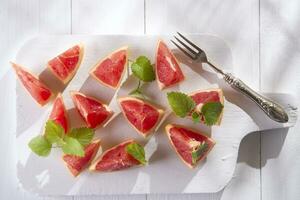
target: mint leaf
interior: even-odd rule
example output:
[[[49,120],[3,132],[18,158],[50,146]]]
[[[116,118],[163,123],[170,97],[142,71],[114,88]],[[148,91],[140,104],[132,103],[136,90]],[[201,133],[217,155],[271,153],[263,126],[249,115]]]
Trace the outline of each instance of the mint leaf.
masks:
[[[192,98],[185,94],[180,92],[171,92],[167,93],[167,96],[169,104],[171,107],[173,111],[177,116],[182,117],[182,118],[187,116],[194,108],[195,107],[195,103]]]
[[[94,133],[93,129],[85,127],[81,127],[83,128],[78,128],[72,129],[72,131],[67,135],[70,137],[77,139],[78,142],[83,146],[84,146],[88,145],[91,141],[94,135]]]
[[[204,141],[193,151],[192,152],[192,163],[195,164],[198,160],[208,149],[208,144]]]
[[[55,121],[50,120],[46,122],[45,131],[45,136],[46,138],[51,144],[56,143],[60,145],[62,145],[64,143],[62,137],[63,139],[64,134],[64,130],[62,126],[56,123]]]
[[[145,82],[150,82],[154,80],[155,80],[155,73],[150,61],[147,57],[143,56],[139,56],[136,60],[136,61],[132,63],[131,68],[132,71],[135,76],[139,79]]]
[[[148,162],[145,159],[145,153],[144,148],[140,145],[136,143],[131,143],[126,146],[126,152],[132,156],[142,164],[144,165]]]
[[[48,156],[51,151],[52,146],[51,144],[44,136],[40,135],[38,136],[37,136],[32,139],[31,140],[28,145],[31,150],[36,154],[44,157]]]
[[[65,136],[64,141],[66,142],[62,145],[62,149],[65,154],[73,155],[81,157],[83,157],[85,153],[84,150],[83,146],[81,145],[77,139],[67,136]]]
[[[222,112],[223,108],[223,105],[219,102],[208,102],[203,105],[201,109],[201,112],[204,117],[205,124],[209,126],[213,125],[218,122],[219,117]]]
[[[192,118],[194,123],[199,123],[201,118],[201,115],[199,113],[195,112],[192,113]]]

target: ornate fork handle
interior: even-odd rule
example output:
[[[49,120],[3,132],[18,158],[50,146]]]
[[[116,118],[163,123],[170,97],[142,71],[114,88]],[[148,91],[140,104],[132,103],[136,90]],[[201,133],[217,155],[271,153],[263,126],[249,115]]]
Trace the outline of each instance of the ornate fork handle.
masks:
[[[288,116],[284,109],[278,104],[267,98],[259,94],[253,90],[243,82],[239,79],[233,76],[232,74],[228,73],[224,73],[224,79],[231,87],[240,92],[251,99],[253,101],[272,119],[278,122],[279,122],[283,123],[288,122]]]

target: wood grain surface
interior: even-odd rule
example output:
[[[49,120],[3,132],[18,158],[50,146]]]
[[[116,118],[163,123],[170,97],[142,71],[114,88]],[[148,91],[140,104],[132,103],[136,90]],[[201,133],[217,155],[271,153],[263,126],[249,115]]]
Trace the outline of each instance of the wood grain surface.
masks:
[[[218,0],[188,0],[184,1],[176,0],[126,0],[122,1],[96,0],[55,0],[49,1],[27,0],[0,0],[0,23],[1,27],[0,38],[0,88],[6,98],[0,98],[1,114],[0,125],[3,139],[0,140],[0,152],[5,163],[1,168],[0,199],[19,199],[23,200],[52,199],[161,199],[187,199],[296,199],[300,198],[299,160],[300,151],[298,126],[288,131],[271,131],[262,134],[257,133],[247,136],[242,142],[239,154],[238,163],[234,177],[228,186],[222,191],[216,194],[174,195],[154,195],[91,197],[36,197],[18,189],[18,185],[15,173],[14,141],[15,123],[15,98],[13,93],[14,87],[14,76],[7,62],[13,59],[19,47],[28,39],[38,34],[91,34],[95,33],[108,34],[147,34],[162,33],[167,34],[179,30],[185,33],[209,33],[217,35],[225,39],[234,50],[235,73],[247,83],[256,88],[266,91],[279,92],[286,91],[299,94],[300,86],[299,77],[300,73],[299,46],[299,1],[295,0],[288,1],[270,0],[237,1],[233,0],[224,1]]]

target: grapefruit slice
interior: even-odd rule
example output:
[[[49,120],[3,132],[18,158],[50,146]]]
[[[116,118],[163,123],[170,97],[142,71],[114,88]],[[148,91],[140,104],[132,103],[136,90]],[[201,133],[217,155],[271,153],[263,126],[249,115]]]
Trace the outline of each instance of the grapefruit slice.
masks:
[[[84,52],[84,48],[82,44],[78,44],[70,48],[49,61],[48,62],[48,67],[53,74],[61,81],[65,84],[71,80],[80,66],[83,56]]]
[[[182,160],[188,167],[193,168],[202,160],[204,159],[211,150],[215,144],[215,141],[212,139],[203,134],[194,131],[182,126],[178,125],[168,124],[165,128],[166,132],[171,143],[174,149]]]
[[[147,102],[137,98],[131,97],[122,97],[124,98],[119,98],[119,103],[123,114],[128,121],[141,135],[145,137],[147,136],[152,132],[159,122],[164,112],[164,111]]]
[[[121,82],[123,76],[126,71],[127,67],[128,51],[128,47],[123,47],[113,52],[109,55],[97,63],[90,72],[90,75],[94,78],[99,82],[104,85],[114,89],[118,88]]]
[[[162,89],[175,85],[184,80],[184,76],[181,70],[178,62],[176,58],[164,42],[160,40],[158,44],[156,55],[156,66],[155,64],[156,70],[156,79],[158,83],[159,88]]]
[[[200,90],[190,93],[189,96],[195,101],[196,105],[196,110],[200,112],[202,107],[205,103],[212,102],[220,102],[223,106],[224,104],[224,97],[223,92],[221,89],[217,88],[215,89],[204,90]],[[217,122],[216,125],[218,125],[221,123],[222,115],[223,112],[222,112],[219,117]],[[204,119],[202,119],[200,120],[204,121]]]
[[[100,140],[95,140],[85,147],[85,154],[83,157],[79,157],[79,156],[64,154],[62,158],[64,162],[74,177],[78,176],[85,168],[89,166],[89,165],[92,161],[96,155],[99,149],[100,145]]]
[[[68,131],[68,119],[66,109],[61,94],[58,94],[58,95],[55,100],[53,104],[52,110],[50,114],[49,119],[55,121],[56,123],[61,125],[64,129],[65,133],[69,132]]]
[[[96,99],[92,97],[85,96],[85,95],[79,92],[71,92],[71,96],[74,104],[80,114],[86,123],[89,128],[95,128],[100,126],[105,122],[112,116],[112,112],[108,107],[107,105]]]
[[[12,67],[14,68],[15,72],[22,84],[29,93],[35,100],[39,105],[43,106],[48,103],[51,98],[53,94],[51,90],[36,76],[31,73],[23,67],[22,66],[11,62]]]
[[[107,150],[91,165],[89,169],[92,171],[98,171],[107,172],[120,170],[128,168],[134,166],[142,164],[132,156],[126,152],[126,146],[129,144],[135,143],[135,141],[133,140],[128,140],[115,146]]]

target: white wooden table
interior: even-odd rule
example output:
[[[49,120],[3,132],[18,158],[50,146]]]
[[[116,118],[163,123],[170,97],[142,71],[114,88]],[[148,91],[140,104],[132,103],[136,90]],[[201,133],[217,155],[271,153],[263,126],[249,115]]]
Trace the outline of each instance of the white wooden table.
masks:
[[[28,39],[39,34],[172,34],[178,30],[185,33],[207,33],[219,36],[226,40],[233,51],[234,71],[240,78],[253,87],[268,92],[292,92],[300,98],[300,23],[300,1],[294,0],[287,1],[279,0],[229,0],[225,1],[217,0],[116,0],[53,0],[49,1],[29,0],[0,0],[0,90],[3,94],[0,100],[1,119],[0,124],[1,131],[0,150],[2,159],[0,171],[0,199],[19,199],[23,200],[54,199],[73,200],[94,199],[132,199],[136,200],[149,199],[231,199],[300,199],[300,144],[299,123],[293,129],[270,131],[263,133],[255,133],[246,137],[241,144],[237,167],[233,179],[225,189],[215,194],[171,195],[106,196],[102,197],[95,196],[89,197],[37,197],[22,191],[18,190],[18,182],[15,175],[14,129],[15,125],[15,102],[11,87],[7,83],[15,78],[8,64],[9,59],[13,59],[19,47]]]

